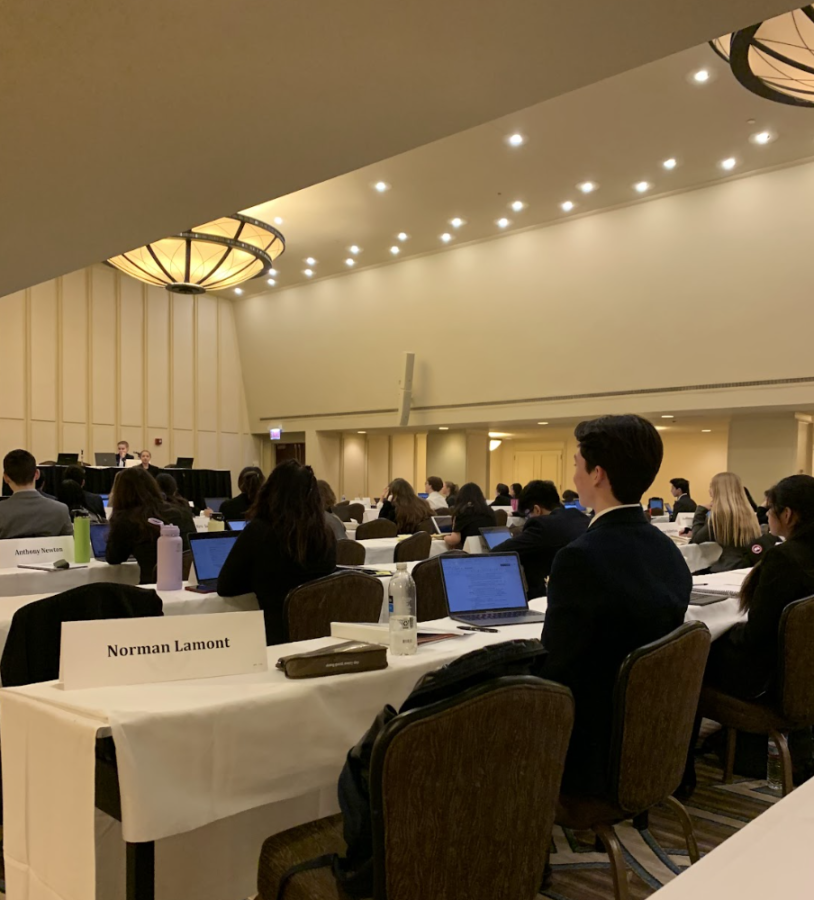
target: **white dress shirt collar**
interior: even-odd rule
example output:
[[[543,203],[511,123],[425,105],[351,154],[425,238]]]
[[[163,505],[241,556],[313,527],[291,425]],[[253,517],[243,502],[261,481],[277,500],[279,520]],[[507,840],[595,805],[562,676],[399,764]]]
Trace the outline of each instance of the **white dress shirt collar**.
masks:
[[[602,516],[609,512],[624,509],[642,509],[641,503],[637,503],[635,504],[625,504],[609,507],[600,512],[595,514],[590,523],[589,528]]]

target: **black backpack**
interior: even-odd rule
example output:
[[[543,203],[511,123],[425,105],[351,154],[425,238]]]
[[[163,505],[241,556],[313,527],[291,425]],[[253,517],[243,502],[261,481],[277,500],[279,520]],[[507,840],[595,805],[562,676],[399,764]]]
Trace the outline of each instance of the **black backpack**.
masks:
[[[338,782],[338,797],[342,814],[347,853],[345,857],[329,854],[292,866],[281,878],[278,900],[282,898],[287,880],[298,872],[330,865],[337,882],[350,897],[365,900],[373,895],[373,855],[369,781],[371,757],[376,739],[396,715],[450,698],[472,687],[500,677],[538,674],[546,651],[539,640],[515,640],[492,645],[469,653],[422,677],[397,712],[390,704],[382,709],[367,732],[349,752]]]

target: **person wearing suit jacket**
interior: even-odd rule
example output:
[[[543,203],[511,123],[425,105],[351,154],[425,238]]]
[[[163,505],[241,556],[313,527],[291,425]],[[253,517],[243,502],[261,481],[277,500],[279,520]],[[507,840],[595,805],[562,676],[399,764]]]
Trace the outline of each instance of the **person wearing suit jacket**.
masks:
[[[586,532],[556,554],[548,584],[548,605],[542,640],[548,652],[541,675],[570,687],[575,697],[575,722],[567,756],[562,791],[574,794],[602,794],[608,789],[607,778],[612,718],[612,692],[621,663],[630,652],[671,632],[683,622],[692,589],[692,575],[674,542],[648,522],[641,507],[641,497],[656,478],[663,456],[662,440],[651,423],[635,415],[605,417],[581,423],[575,430],[577,441],[574,482],[582,502],[596,512]]]
[[[583,534],[589,525],[589,519],[576,508],[567,509],[562,506],[556,486],[551,481],[533,480],[527,484],[518,495],[518,507],[529,511],[522,532],[495,547],[492,552],[517,552],[525,573],[529,598],[546,596],[546,580],[550,573],[554,558],[558,551]]]
[[[688,480],[683,478],[674,478],[670,480],[671,488],[671,493],[675,500],[670,517],[670,522],[675,522],[678,514],[685,513],[695,513],[697,506],[696,502],[691,499],[690,494],[690,486]]]
[[[133,455],[129,453],[129,443],[126,441],[120,441],[117,446],[117,452],[116,467],[126,467],[126,460],[130,460],[134,459]]]
[[[69,535],[74,532],[68,508],[64,504],[41,495],[35,488],[40,475],[34,457],[25,450],[17,449],[7,454],[3,461],[3,481],[12,489],[12,496],[0,503],[0,539]]]
[[[85,477],[83,468],[80,466],[68,466],[63,476],[63,480],[73,480],[82,487],[84,496],[84,505],[87,510],[99,517],[102,522],[106,521],[106,515],[103,501],[100,495],[96,494],[85,489]]]

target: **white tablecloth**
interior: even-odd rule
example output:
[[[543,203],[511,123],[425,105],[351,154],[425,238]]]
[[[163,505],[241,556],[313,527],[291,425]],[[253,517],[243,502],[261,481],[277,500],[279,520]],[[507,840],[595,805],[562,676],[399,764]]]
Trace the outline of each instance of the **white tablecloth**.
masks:
[[[695,573],[709,567],[720,558],[723,549],[716,543],[709,542],[700,544],[688,544],[680,545],[679,548],[691,572]]]
[[[111,582],[125,584],[139,584],[139,568],[135,561],[113,566],[96,560],[91,560],[87,567],[45,571],[15,567],[0,569],[0,597],[14,597],[23,595],[52,594],[94,582]]]
[[[359,541],[366,549],[365,566],[375,566],[381,564],[393,563],[395,549],[400,540],[397,536],[392,538],[379,538]],[[447,548],[443,540],[433,540],[430,550],[430,557],[436,556],[446,552]]]

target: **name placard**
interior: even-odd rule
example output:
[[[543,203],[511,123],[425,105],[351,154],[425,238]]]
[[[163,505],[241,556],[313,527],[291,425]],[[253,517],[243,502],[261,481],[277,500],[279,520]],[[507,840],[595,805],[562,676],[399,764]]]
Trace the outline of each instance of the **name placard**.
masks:
[[[261,672],[268,670],[263,612],[250,612],[66,622],[62,624],[60,677],[66,690],[106,686],[144,684]]]
[[[74,559],[74,543],[72,535],[71,536],[24,538],[0,540],[0,568],[12,568],[22,564],[32,564],[49,563],[62,558],[72,563]]]

